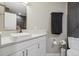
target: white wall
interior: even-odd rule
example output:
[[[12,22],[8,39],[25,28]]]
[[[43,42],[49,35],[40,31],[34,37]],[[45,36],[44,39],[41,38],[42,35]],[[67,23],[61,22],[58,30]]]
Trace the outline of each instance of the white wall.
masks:
[[[27,6],[27,30],[31,29],[31,30],[35,29],[40,30],[38,29],[42,29],[48,32],[49,36],[49,39],[47,39],[47,51],[50,52],[59,52],[57,47],[55,48],[56,47],[52,47],[52,42],[50,38],[55,38],[53,37],[57,38],[57,40],[61,39],[65,39],[66,38],[67,30],[67,3],[65,2],[51,2],[45,3],[47,2],[43,3],[45,2],[32,2],[32,4],[31,2],[29,6]],[[63,33],[60,35],[53,35],[49,34],[51,33],[51,17],[50,13],[52,12],[63,12],[64,13],[63,18],[63,26],[62,24],[63,28]]]
[[[16,30],[16,14],[11,13],[7,12],[6,11],[4,17],[5,15],[5,23],[4,21],[5,25],[5,30]]]
[[[4,7],[2,6],[0,6],[0,31],[3,31],[4,29],[4,14],[3,16],[4,12]]]

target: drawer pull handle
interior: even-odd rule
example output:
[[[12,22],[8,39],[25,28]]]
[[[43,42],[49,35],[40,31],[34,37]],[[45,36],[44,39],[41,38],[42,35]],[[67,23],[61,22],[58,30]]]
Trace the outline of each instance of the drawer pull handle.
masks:
[[[23,52],[23,56],[25,56],[24,51]]]
[[[28,56],[28,50],[26,48],[26,56]]]
[[[40,48],[40,44],[38,44],[38,48]]]

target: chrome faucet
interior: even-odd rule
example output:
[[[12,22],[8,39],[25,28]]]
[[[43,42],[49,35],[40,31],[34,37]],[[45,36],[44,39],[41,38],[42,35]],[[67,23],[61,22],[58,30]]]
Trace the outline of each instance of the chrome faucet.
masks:
[[[21,26],[17,25],[16,29],[18,33],[22,33],[22,29]]]

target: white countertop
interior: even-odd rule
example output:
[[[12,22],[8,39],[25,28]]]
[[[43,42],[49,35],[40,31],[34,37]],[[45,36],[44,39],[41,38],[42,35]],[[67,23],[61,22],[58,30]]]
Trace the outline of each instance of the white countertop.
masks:
[[[46,35],[46,33],[42,33],[40,34],[31,34],[31,36],[25,37],[19,37],[22,39],[11,39],[13,38],[9,36],[5,37],[2,37],[1,40],[1,46],[0,47],[4,46],[8,44],[8,45],[12,43],[15,43],[20,42],[25,40],[28,41],[28,40],[36,38],[42,36]]]

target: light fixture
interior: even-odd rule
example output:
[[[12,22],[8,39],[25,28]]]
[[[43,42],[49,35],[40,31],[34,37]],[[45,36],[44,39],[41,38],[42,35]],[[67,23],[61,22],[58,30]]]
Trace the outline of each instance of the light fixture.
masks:
[[[26,2],[23,3],[28,4],[27,0]]]
[[[26,2],[22,2],[22,3],[25,7],[28,3],[27,0]]]
[[[23,5],[26,6],[31,6],[31,3],[26,1],[27,2],[23,2]]]
[[[18,15],[21,15],[21,13],[18,13]]]

